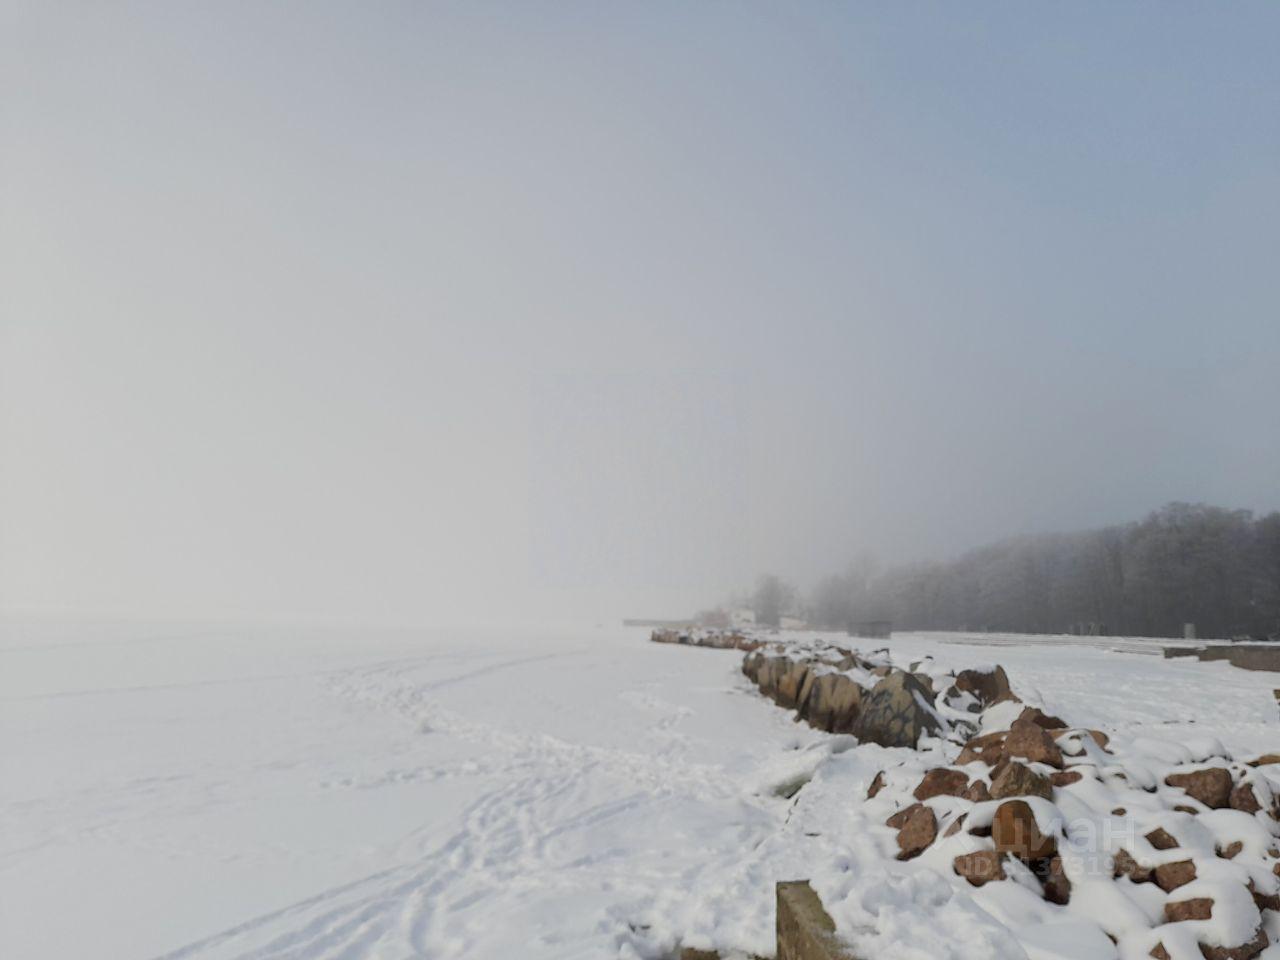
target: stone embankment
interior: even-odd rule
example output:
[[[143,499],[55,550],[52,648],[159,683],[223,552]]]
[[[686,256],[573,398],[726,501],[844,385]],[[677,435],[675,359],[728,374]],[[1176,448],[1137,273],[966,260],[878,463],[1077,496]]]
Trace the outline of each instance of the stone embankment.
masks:
[[[1047,909],[1086,910],[1112,940],[1161,960],[1179,960],[1198,953],[1205,960],[1252,960],[1271,943],[1266,929],[1280,927],[1280,796],[1273,790],[1280,752],[1237,760],[1210,736],[1174,748],[1135,738],[1126,742],[1097,729],[1071,724],[1021,700],[1002,668],[945,672],[926,660],[897,667],[887,650],[864,652],[818,642],[785,645],[740,635],[698,643],[747,651],[741,670],[767,697],[813,727],[887,747],[925,749],[952,762],[927,768],[907,760],[887,766],[872,779],[862,801],[870,812],[878,807],[895,841],[896,858],[952,875],[955,882],[973,888],[1008,881],[1036,893]],[[1078,908],[1071,902],[1079,889],[1088,893]]]

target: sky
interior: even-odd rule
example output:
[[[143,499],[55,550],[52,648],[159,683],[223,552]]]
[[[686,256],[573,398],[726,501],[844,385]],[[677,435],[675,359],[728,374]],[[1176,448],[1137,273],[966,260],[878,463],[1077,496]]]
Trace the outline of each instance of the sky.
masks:
[[[1172,499],[1267,511],[1280,507],[1280,8],[1270,4],[1110,3],[27,3],[0,3],[0,613],[409,623],[688,614],[774,570],[805,584],[867,552],[889,563],[952,554],[1002,536],[1127,522]]]

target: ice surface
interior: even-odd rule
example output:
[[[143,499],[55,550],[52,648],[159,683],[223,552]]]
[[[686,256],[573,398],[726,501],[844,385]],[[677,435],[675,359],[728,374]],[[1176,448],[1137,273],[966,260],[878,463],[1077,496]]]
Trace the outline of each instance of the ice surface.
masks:
[[[880,810],[861,801],[875,772],[899,764],[903,784],[943,757],[865,746],[810,730],[756,694],[740,673],[740,653],[649,644],[644,631],[611,628],[472,632],[8,624],[0,635],[0,956],[27,958],[282,958],[663,956],[683,945],[771,953],[773,882],[807,876],[869,957],[899,958],[904,933],[936,942],[935,957],[1114,957],[1107,933],[1136,933],[1143,905],[1078,888],[1067,916],[1023,902],[1014,882],[968,892],[932,870],[891,863],[895,842]],[[1072,724],[1108,729],[1120,761],[1137,738],[1151,747],[1143,756],[1206,759],[1224,750],[1244,757],[1280,743],[1270,674],[1093,647],[1002,647],[997,656],[1014,685]],[[931,670],[993,662],[992,650],[899,634],[890,642],[895,659],[936,658]],[[1248,817],[1221,810],[1198,825],[1204,845],[1236,837],[1254,852],[1269,842]],[[1250,920],[1247,904],[1224,893],[1223,917],[1204,923],[1225,939]],[[1227,889],[1221,878],[1205,877],[1205,890]]]

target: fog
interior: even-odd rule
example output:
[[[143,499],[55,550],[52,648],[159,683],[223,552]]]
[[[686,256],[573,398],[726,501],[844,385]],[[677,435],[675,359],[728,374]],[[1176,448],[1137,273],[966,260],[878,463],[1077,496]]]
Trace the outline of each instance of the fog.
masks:
[[[3,613],[397,622],[684,615],[775,569],[804,584],[866,552],[890,562],[949,555],[997,537],[1128,521],[1171,499],[1269,511],[1280,506],[1280,123],[1279,9],[1151,5],[403,4],[17,4],[3,8],[0,62],[0,609]]]

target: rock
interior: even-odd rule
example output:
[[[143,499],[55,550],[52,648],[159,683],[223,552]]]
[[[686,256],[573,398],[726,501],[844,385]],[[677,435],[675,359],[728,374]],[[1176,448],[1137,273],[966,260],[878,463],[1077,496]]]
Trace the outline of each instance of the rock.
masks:
[[[1173,923],[1191,920],[1207,920],[1211,918],[1214,901],[1210,898],[1194,898],[1186,900],[1167,903],[1164,908],[1164,914],[1165,922]]]
[[[972,738],[964,746],[956,761],[957,766],[980,760],[989,766],[993,766],[1004,758],[1004,743],[1007,735],[1004,730]]]
[[[1061,856],[1054,856],[1048,862],[1044,869],[1044,875],[1042,879],[1045,899],[1053,903],[1064,905],[1069,902],[1071,890],[1071,883],[1065,873]]]
[[[887,747],[915,747],[923,733],[938,733],[940,727],[933,714],[924,704],[932,704],[932,695],[910,674],[898,670],[879,681],[873,690],[863,698],[859,714],[851,732],[862,742],[871,742]]]
[[[1234,809],[1251,814],[1259,812],[1263,806],[1259,803],[1252,785],[1248,783],[1241,783],[1231,791],[1229,799],[1229,806]]]
[[[1146,834],[1145,838],[1156,850],[1164,850],[1176,848],[1179,846],[1178,842],[1166,831],[1162,828],[1158,828]]]
[[[1218,767],[1210,767],[1190,772],[1171,774],[1165,778],[1165,785],[1182,788],[1188,795],[1208,807],[1219,810],[1228,806],[1232,790],[1232,779],[1228,770]]]
[[[900,849],[898,860],[906,860],[917,856],[935,840],[937,835],[937,819],[932,809],[922,804],[916,804],[902,811],[906,814],[899,829],[897,841]]]
[[[761,662],[758,669],[756,682],[762,694],[772,699],[776,699],[776,694],[780,680],[792,663],[788,658],[780,656],[765,656]]]
[[[1062,767],[1062,757],[1060,749],[1046,730],[1033,721],[1020,719],[1014,723],[1004,743],[1004,753],[1006,757],[1019,757],[1057,767]]]
[[[1269,938],[1260,925],[1253,938],[1238,946],[1228,947],[1213,946],[1202,943],[1198,945],[1205,960],[1251,960],[1269,946]]]
[[[743,660],[742,669],[743,674],[749,678],[754,683],[758,683],[760,668],[765,659],[762,653],[757,652],[753,652],[746,655]]]
[[[1052,785],[1058,787],[1066,786],[1080,781],[1084,776],[1078,771],[1056,771],[1050,775],[1049,779]]]
[[[1232,842],[1225,847],[1219,848],[1216,851],[1219,856],[1225,859],[1232,859],[1240,853],[1243,848],[1243,843],[1238,840]]]
[[[872,799],[883,789],[886,784],[884,772],[881,771],[876,774],[868,788],[867,795],[867,799]]]
[[[993,671],[963,670],[957,676],[953,687],[959,691],[970,693],[986,707],[1005,700],[1016,699],[1013,694],[1006,674],[1002,667],[997,665]]]
[[[1254,767],[1268,765],[1280,764],[1280,753],[1268,753],[1247,762],[1249,766]]]
[[[1002,855],[994,850],[982,850],[956,857],[953,862],[953,868],[956,873],[966,879],[972,886],[979,887],[990,881],[1000,881],[1007,879],[1002,866]]]
[[[975,780],[966,790],[963,795],[963,798],[975,803],[985,802],[992,799],[989,790],[988,785],[983,780]]]
[[[1044,714],[1039,708],[1029,706],[1024,709],[1015,722],[1028,722],[1033,723],[1045,730],[1067,730],[1067,724],[1062,720],[1054,716]]]
[[[1041,833],[1030,805],[1021,800],[1009,800],[997,808],[992,827],[992,836],[997,851],[1010,854],[1027,863],[1053,856],[1056,851],[1056,840],[1051,836],[1046,836]]]
[[[1266,894],[1256,889],[1252,879],[1247,886],[1253,898],[1255,903],[1259,909],[1267,909],[1280,912],[1280,893],[1270,894]]]
[[[848,677],[838,673],[816,675],[811,672],[807,690],[799,708],[799,716],[814,727],[833,733],[847,733],[852,730],[858,714],[863,692],[861,687]]]
[[[1190,860],[1182,860],[1177,862],[1159,865],[1155,868],[1154,875],[1156,884],[1166,892],[1170,892],[1196,879],[1196,872],[1194,863]]]
[[[991,799],[1002,799],[1021,796],[1035,796],[1050,799],[1052,795],[1052,786],[1048,778],[1015,761],[1006,761],[991,782],[990,793]]]
[[[1109,743],[1109,739],[1108,735],[1100,731],[1091,729],[1086,731],[1092,738],[1098,746],[1104,750],[1108,749]]]
[[[951,824],[943,835],[948,837],[960,832],[967,817],[967,813],[961,813]]]
[[[1113,859],[1113,873],[1114,877],[1126,876],[1134,882],[1139,883],[1151,881],[1153,870],[1140,866],[1128,851],[1121,849],[1115,855]]]
[[[969,779],[963,772],[941,767],[929,770],[920,783],[915,789],[913,794],[916,800],[923,801],[935,796],[944,795],[961,797],[969,784]]]
[[[779,678],[774,697],[775,702],[786,708],[796,708],[800,701],[800,692],[811,671],[807,664],[792,661]]]

